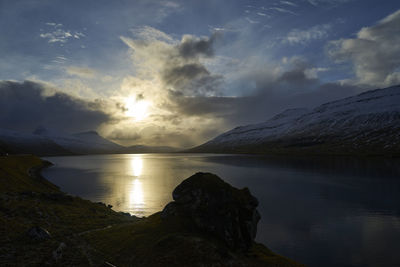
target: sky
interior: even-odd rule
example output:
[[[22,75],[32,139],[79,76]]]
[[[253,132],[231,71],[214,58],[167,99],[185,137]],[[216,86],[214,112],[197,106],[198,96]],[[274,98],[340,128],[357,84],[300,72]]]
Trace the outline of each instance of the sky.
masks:
[[[40,126],[64,133],[96,130],[103,136],[122,145],[161,145],[186,148],[198,145],[236,126],[262,122],[289,108],[312,108],[324,103],[370,90],[400,84],[400,0],[244,0],[240,1],[192,0],[181,1],[137,0],[69,0],[0,0],[0,128],[30,133]]]

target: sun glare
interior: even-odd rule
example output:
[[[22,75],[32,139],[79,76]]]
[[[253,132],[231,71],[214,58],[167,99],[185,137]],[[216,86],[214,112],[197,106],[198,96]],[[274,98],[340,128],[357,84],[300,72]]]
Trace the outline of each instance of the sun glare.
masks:
[[[129,197],[130,203],[132,206],[133,204],[135,209],[140,209],[144,203],[143,191],[142,182],[140,181],[140,177],[142,173],[143,165],[143,161],[141,157],[139,156],[135,156],[131,159],[131,163],[132,173],[135,178],[134,179],[129,190]]]
[[[143,160],[139,157],[136,157],[136,156],[131,160],[131,164],[133,176],[139,177],[142,173],[143,164]]]
[[[125,114],[130,117],[134,118],[135,120],[140,121],[144,119],[148,116],[148,108],[149,104],[147,101],[143,100],[138,100],[137,101],[135,97],[130,97],[125,100],[125,105],[126,109]]]
[[[129,200],[131,205],[135,205],[133,206],[137,209],[140,208],[144,204],[144,200],[142,184],[140,180],[139,182],[139,179],[135,179],[132,183],[132,186],[131,190],[129,194]]]

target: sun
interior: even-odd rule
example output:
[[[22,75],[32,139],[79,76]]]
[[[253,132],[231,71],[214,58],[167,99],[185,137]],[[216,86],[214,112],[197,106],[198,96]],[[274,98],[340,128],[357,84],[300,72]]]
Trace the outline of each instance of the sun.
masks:
[[[138,100],[134,97],[129,97],[125,99],[125,106],[126,110],[125,111],[125,115],[135,119],[136,121],[140,121],[144,119],[148,116],[148,110],[149,102],[148,102],[144,100]]]

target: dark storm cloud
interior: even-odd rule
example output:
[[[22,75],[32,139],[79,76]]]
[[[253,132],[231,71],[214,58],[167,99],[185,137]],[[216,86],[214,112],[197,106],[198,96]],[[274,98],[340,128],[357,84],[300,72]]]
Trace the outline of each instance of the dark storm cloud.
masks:
[[[293,89],[298,88],[303,88],[307,87],[309,88],[315,86],[316,83],[318,83],[318,80],[314,78],[309,77],[308,78],[304,68],[298,68],[283,73],[278,79],[275,83],[275,87],[276,86],[280,88],[288,88],[293,87]],[[270,81],[260,81],[261,85],[259,86],[264,87],[270,86],[269,85]],[[266,85],[262,85],[262,83],[267,83]]]
[[[176,97],[173,106],[166,106],[165,108],[177,110],[179,114],[183,114],[187,116],[210,116],[221,117],[234,114],[237,112],[235,106],[239,104],[244,98],[224,97],[204,97],[201,96],[197,97]]]
[[[199,63],[188,63],[183,65],[173,66],[169,65],[163,72],[162,78],[167,87],[171,89],[179,94],[188,95],[204,95],[213,94],[217,91],[218,87],[222,81],[222,76],[218,75],[213,75],[207,70],[205,66]]]
[[[219,35],[215,33],[209,37],[204,37],[200,38],[189,35],[185,35],[179,44],[175,46],[170,50],[170,55],[166,59],[161,75],[161,77],[167,89],[186,96],[212,96],[218,94],[219,89],[223,79],[221,75],[212,74],[209,71],[201,60],[203,58],[212,58],[214,55],[214,44]]]
[[[199,64],[191,63],[193,64],[188,64],[180,66],[175,66],[171,68],[166,69],[163,76],[164,81],[168,84],[174,85],[178,85],[181,81],[184,81],[196,79],[202,76],[206,76],[211,74],[209,72],[203,65]]]
[[[220,86],[223,81],[223,76],[211,73],[208,69],[206,64],[206,60],[212,60],[215,54],[214,45],[221,34],[215,33],[208,37],[199,37],[191,35],[184,35],[180,41],[175,40],[171,37],[163,32],[151,27],[141,27],[133,31],[136,39],[121,37],[121,40],[131,48],[133,53],[134,63],[138,69],[143,70],[146,75],[150,73],[161,80],[162,88],[168,91],[174,91],[171,95],[194,96],[214,96],[219,94]]]
[[[183,57],[184,58],[193,58],[199,56],[213,57],[214,53],[213,45],[219,35],[215,33],[210,37],[197,38],[189,35],[185,35],[182,39],[180,44],[179,44],[177,48],[179,52],[179,55]]]
[[[290,108],[298,108],[302,107],[311,108],[324,103],[353,95],[361,90],[358,87],[349,85],[342,85],[338,83],[322,83],[318,78],[307,76],[307,64],[295,64],[294,68],[282,73],[276,77],[272,77],[265,72],[253,73],[249,79],[249,83],[254,82],[257,87],[254,94],[242,97],[177,97],[175,100],[175,108],[180,114],[188,116],[201,116],[217,118],[223,118],[229,128],[247,124],[262,122],[283,111]]]
[[[240,97],[227,97],[215,95],[207,95],[207,92],[218,92],[223,78],[211,74],[202,64],[189,64],[174,68],[169,65],[168,72],[164,71],[163,79],[165,83],[182,90],[171,90],[169,96],[171,102],[165,108],[169,110],[174,110],[181,116],[193,116],[211,118],[223,118],[225,125],[232,127],[245,124],[261,122],[289,108],[295,108],[302,107],[311,108],[317,105],[355,94],[360,89],[354,86],[335,83],[323,83],[317,77],[318,69],[301,59],[295,58],[288,63],[291,67],[277,75],[272,75],[270,69],[260,70],[250,70],[247,76],[242,78],[247,85],[254,84],[253,93]],[[183,90],[189,88],[193,95],[184,94]],[[211,79],[207,82],[203,82],[199,77]],[[208,91],[201,89],[209,85]]]
[[[102,103],[98,102],[89,102],[75,98],[67,94],[58,92],[46,95],[46,87],[38,83],[27,81],[22,83],[10,81],[0,81],[0,127],[15,130],[30,132],[40,125],[61,131],[70,132],[75,132],[95,129],[102,123],[110,121],[110,116],[100,110]]]
[[[352,95],[359,92],[359,87],[348,85],[342,85],[338,83],[323,83],[317,78],[307,76],[307,68],[296,68],[283,73],[275,79],[271,79],[260,73],[256,79],[256,94],[242,99],[239,105],[240,111],[232,119],[240,121],[244,123],[248,120],[254,122],[259,122],[264,121],[280,112],[290,108],[312,108],[318,105]],[[253,114],[253,116],[247,116],[244,114]]]

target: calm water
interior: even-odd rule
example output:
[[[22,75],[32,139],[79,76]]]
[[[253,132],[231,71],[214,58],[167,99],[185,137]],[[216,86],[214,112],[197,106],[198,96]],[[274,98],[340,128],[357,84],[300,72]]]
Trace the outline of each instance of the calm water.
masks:
[[[337,158],[296,158],[281,158],[233,155],[191,154],[137,154],[133,155],[108,155],[53,157],[47,158],[56,165],[44,171],[44,176],[57,185],[65,192],[95,201],[100,201],[113,205],[114,209],[140,216],[146,216],[160,210],[171,200],[171,192],[182,180],[199,171],[215,173],[236,187],[248,186],[260,203],[259,209],[262,219],[259,224],[257,240],[265,244],[274,251],[311,266],[400,266],[400,160]]]

